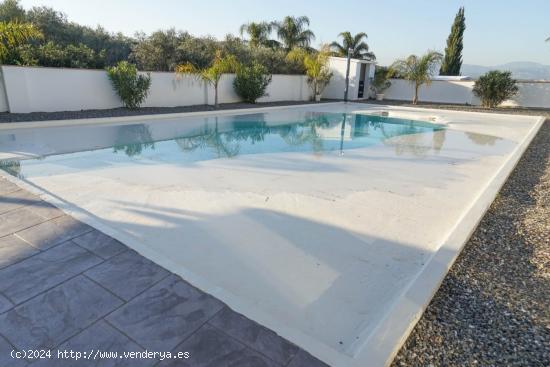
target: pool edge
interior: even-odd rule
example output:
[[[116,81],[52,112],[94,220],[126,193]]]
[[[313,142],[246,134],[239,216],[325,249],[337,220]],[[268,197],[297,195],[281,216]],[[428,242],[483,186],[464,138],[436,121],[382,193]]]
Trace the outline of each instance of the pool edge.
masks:
[[[326,362],[336,366],[345,365],[350,366],[379,365],[386,365],[390,364],[439,288],[440,284],[495,198],[545,121],[545,117],[539,117],[505,162],[501,165],[484,188],[480,188],[480,193],[466,211],[456,226],[452,229],[448,238],[406,290],[398,303],[392,307],[378,326],[357,348],[357,354],[353,357],[337,351],[302,333],[295,329],[279,325],[277,321],[253,307],[240,303],[236,297],[232,297],[218,288],[211,285],[206,285],[207,281],[180,269],[174,264],[170,265],[170,259],[160,259],[128,236],[124,243],[133,243],[131,247],[175,273],[183,276],[186,280],[225,302],[232,307],[237,303],[240,312],[268,327],[277,331],[284,337],[295,343],[297,339],[304,341],[299,346]],[[38,187],[0,171],[0,176],[6,177],[32,192],[38,193],[43,199],[56,205],[69,214],[118,239],[125,238],[116,230],[102,224],[90,214],[71,204],[63,203],[53,195]],[[201,114],[239,113],[244,110],[226,110],[224,111],[201,111]],[[288,108],[288,106],[247,109],[253,112],[269,109]],[[372,345],[375,339],[379,339],[376,345]],[[176,114],[189,116],[190,113]],[[159,118],[167,118],[165,114]],[[410,303],[409,298],[416,301]],[[402,321],[396,323],[395,318]],[[132,116],[132,121],[137,120]],[[108,122],[113,122],[110,117]],[[342,102],[330,102],[333,104]],[[538,116],[532,116],[534,120]]]

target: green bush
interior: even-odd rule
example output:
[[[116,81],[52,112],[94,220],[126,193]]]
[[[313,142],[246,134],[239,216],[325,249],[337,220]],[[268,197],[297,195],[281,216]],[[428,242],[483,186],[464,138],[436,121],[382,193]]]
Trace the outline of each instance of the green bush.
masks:
[[[495,70],[494,71],[490,71],[479,77],[474,86],[473,93],[480,98],[482,106],[492,108],[496,107],[506,100],[517,94],[518,90],[518,87],[515,80],[511,78],[511,72],[507,72]]]
[[[126,107],[131,109],[138,108],[145,99],[151,84],[151,79],[149,73],[147,76],[138,74],[136,66],[125,61],[121,61],[116,66],[107,68],[108,76],[114,88]]]
[[[375,74],[371,86],[375,94],[382,94],[387,89],[391,86],[391,82],[388,79],[392,76],[389,68],[381,66],[377,66],[375,70]]]
[[[272,77],[267,68],[260,64],[256,63],[253,63],[249,66],[242,66],[238,68],[234,82],[234,88],[237,94],[247,102],[251,103],[255,103],[258,98],[266,95],[265,91],[272,79]]]

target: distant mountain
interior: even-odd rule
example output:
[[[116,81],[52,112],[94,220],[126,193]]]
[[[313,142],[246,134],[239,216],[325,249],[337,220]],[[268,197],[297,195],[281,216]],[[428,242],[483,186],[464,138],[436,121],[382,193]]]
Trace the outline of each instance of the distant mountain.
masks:
[[[467,64],[462,64],[461,74],[467,76],[474,78],[476,78],[490,70],[512,71],[512,76],[516,79],[543,80],[550,80],[550,65],[545,65],[534,62],[512,62],[494,66],[486,66]]]

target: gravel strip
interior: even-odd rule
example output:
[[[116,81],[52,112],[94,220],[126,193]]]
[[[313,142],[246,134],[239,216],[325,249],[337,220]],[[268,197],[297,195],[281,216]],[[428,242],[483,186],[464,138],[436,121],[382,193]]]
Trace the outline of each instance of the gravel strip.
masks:
[[[512,107],[508,107],[486,108],[479,106],[456,104],[433,103],[427,102],[420,102],[416,105],[406,101],[388,100],[379,101],[373,100],[357,101],[361,103],[410,107],[451,110],[473,112],[491,113],[510,114],[532,115],[539,116],[545,116],[550,119],[550,109],[544,108],[534,108]]]
[[[187,112],[210,111],[216,110],[212,105],[196,105],[192,106],[170,107],[145,107],[137,109],[118,108],[112,109],[83,110],[77,111],[43,112],[21,113],[7,113],[9,112],[0,113],[0,123],[54,120],[95,118],[129,116],[176,113]],[[289,101],[271,102],[251,104],[252,103],[234,103],[220,104],[218,110],[256,108],[278,106],[290,106],[295,105],[333,102],[333,100],[323,100],[322,102],[304,101]]]
[[[393,366],[550,366],[550,121],[547,120],[530,146],[446,277],[429,306],[393,362]]]

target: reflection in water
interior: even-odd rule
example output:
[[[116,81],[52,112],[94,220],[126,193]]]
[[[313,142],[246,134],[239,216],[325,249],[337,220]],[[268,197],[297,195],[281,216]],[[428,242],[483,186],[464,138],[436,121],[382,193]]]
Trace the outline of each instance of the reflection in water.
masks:
[[[493,146],[497,140],[500,140],[500,138],[494,136],[486,135],[470,132],[465,132],[466,135],[470,140],[478,145],[484,145]]]
[[[439,130],[434,130],[433,134],[432,135],[432,147],[435,152],[438,153],[440,152],[444,144],[447,130],[445,129],[441,129]]]
[[[19,178],[23,178],[21,174],[21,165],[20,161],[10,160],[6,160],[4,161],[0,161],[0,169],[4,170],[5,171],[9,174],[15,176]]]
[[[310,152],[317,156],[335,153],[342,154],[381,143],[394,148],[397,154],[411,154],[422,157],[429,150],[439,151],[445,143],[445,131],[443,127],[428,122],[414,121],[373,115],[298,111],[284,111],[265,114],[195,118],[187,120],[113,126],[96,126],[85,128],[69,128],[52,131],[51,135],[21,133],[10,142],[19,152],[24,151],[19,140],[27,140],[31,147],[37,147],[52,156],[67,154],[81,154],[95,164],[110,160],[107,155],[100,160],[92,158],[97,154],[123,154],[130,158],[141,158],[173,163],[194,162],[245,155],[271,153]],[[14,175],[21,175],[21,168],[18,161],[3,162],[0,168]],[[84,133],[90,135],[85,143],[75,144]]]
[[[113,151],[116,153],[122,150],[129,157],[140,155],[145,149],[150,148],[154,149],[154,142],[148,126],[141,124],[139,125],[123,125],[119,128],[115,146],[113,147]]]
[[[342,156],[344,150],[367,146],[381,141],[388,146],[394,146],[397,155],[407,153],[422,156],[432,148],[423,141],[426,132],[433,133],[433,149],[439,151],[444,144],[445,136],[445,129],[437,125],[418,121],[406,120],[371,115],[306,112],[301,122],[275,123],[266,124],[263,115],[238,116],[229,120],[225,119],[220,122],[220,118],[207,119],[203,129],[191,136],[182,136],[173,139],[183,153],[187,153],[196,151],[209,152],[216,158],[231,158],[241,154],[245,145],[247,153],[262,152],[291,151],[295,149],[302,151],[309,150],[318,155],[325,151],[339,150]],[[148,148],[155,149],[154,141],[148,125],[122,125],[118,131],[114,152],[124,151],[128,157],[140,155]],[[255,149],[250,148],[256,144],[262,146]],[[275,141],[275,136],[281,140]]]

